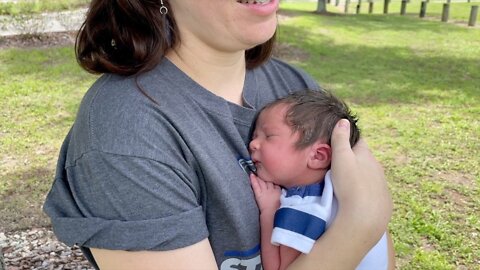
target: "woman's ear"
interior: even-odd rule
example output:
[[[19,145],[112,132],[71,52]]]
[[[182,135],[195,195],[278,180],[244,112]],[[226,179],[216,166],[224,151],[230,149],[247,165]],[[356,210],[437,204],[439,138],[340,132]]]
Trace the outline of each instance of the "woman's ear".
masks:
[[[309,168],[314,169],[327,169],[330,167],[331,159],[331,152],[332,154],[331,148],[328,144],[321,142],[316,142],[315,144],[311,146],[310,152],[309,159],[307,164]]]

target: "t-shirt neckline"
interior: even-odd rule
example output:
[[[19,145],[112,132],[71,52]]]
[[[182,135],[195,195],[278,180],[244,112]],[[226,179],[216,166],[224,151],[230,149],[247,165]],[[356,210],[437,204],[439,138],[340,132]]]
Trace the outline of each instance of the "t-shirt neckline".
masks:
[[[179,91],[183,94],[187,94],[196,102],[201,104],[206,108],[223,114],[226,113],[231,114],[225,110],[227,106],[234,111],[248,111],[251,113],[256,111],[255,105],[257,102],[258,91],[257,86],[257,78],[255,69],[247,69],[242,93],[242,97],[244,102],[243,106],[230,102],[219,96],[213,93],[196,82],[189,76],[172,62],[168,58],[164,57],[160,64],[161,68],[156,70],[160,72],[168,74],[177,74],[172,81],[174,84],[179,86]]]

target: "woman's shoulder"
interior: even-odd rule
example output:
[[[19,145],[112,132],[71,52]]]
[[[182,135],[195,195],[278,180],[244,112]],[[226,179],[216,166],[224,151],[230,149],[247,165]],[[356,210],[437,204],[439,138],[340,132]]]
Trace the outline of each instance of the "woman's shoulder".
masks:
[[[174,93],[168,95],[155,97],[157,104],[149,98],[149,88],[141,85],[135,77],[126,77],[109,74],[105,74],[100,77],[90,88],[85,95],[78,110],[72,133],[75,138],[75,144],[81,144],[83,149],[93,149],[112,153],[136,155],[136,151],[143,155],[155,144],[157,148],[163,145],[173,145],[172,137],[164,134],[171,134],[173,127],[167,115],[175,108],[169,100]]]

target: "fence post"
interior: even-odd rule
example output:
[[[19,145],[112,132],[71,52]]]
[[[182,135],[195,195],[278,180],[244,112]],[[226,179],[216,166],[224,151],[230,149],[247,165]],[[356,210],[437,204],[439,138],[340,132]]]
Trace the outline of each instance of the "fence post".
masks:
[[[407,0],[402,0],[401,5],[401,9],[400,13],[401,15],[405,15],[406,14]]]
[[[427,1],[422,1],[421,4],[420,14],[419,16],[420,18],[424,18],[426,14],[427,5]]]
[[[348,11],[348,7],[350,3],[350,0],[345,0],[344,13],[346,13],[347,15]]]
[[[471,9],[469,21],[468,26],[475,26],[478,13],[478,6],[474,5],[476,6],[472,6]]]
[[[384,8],[383,12],[384,14],[388,14],[388,10],[389,0],[384,0]]]
[[[444,22],[448,22],[449,14],[449,10],[450,4],[448,3],[444,3],[443,6],[442,16],[441,21]]]
[[[372,0],[369,0],[369,9],[368,10],[369,14],[372,14],[373,12],[373,6],[374,4]]]

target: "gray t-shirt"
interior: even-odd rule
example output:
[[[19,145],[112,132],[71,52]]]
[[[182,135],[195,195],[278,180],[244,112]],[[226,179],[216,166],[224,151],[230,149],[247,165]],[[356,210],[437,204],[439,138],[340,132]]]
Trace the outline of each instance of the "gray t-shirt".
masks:
[[[44,205],[44,211],[50,216],[57,238],[69,245],[79,245],[89,260],[95,265],[88,247],[122,250],[169,250],[188,246],[208,237],[214,252],[219,269],[260,269],[259,213],[248,178],[237,160],[249,157],[247,146],[250,127],[258,109],[270,101],[297,90],[318,89],[317,83],[301,71],[277,60],[271,60],[258,68],[247,71],[243,93],[244,107],[232,104],[201,87],[167,59],[163,59],[155,69],[136,78],[106,74],[99,78],[86,94],[80,106],[76,120],[61,149],[54,183]],[[154,103],[143,94],[140,89],[158,103]]]

